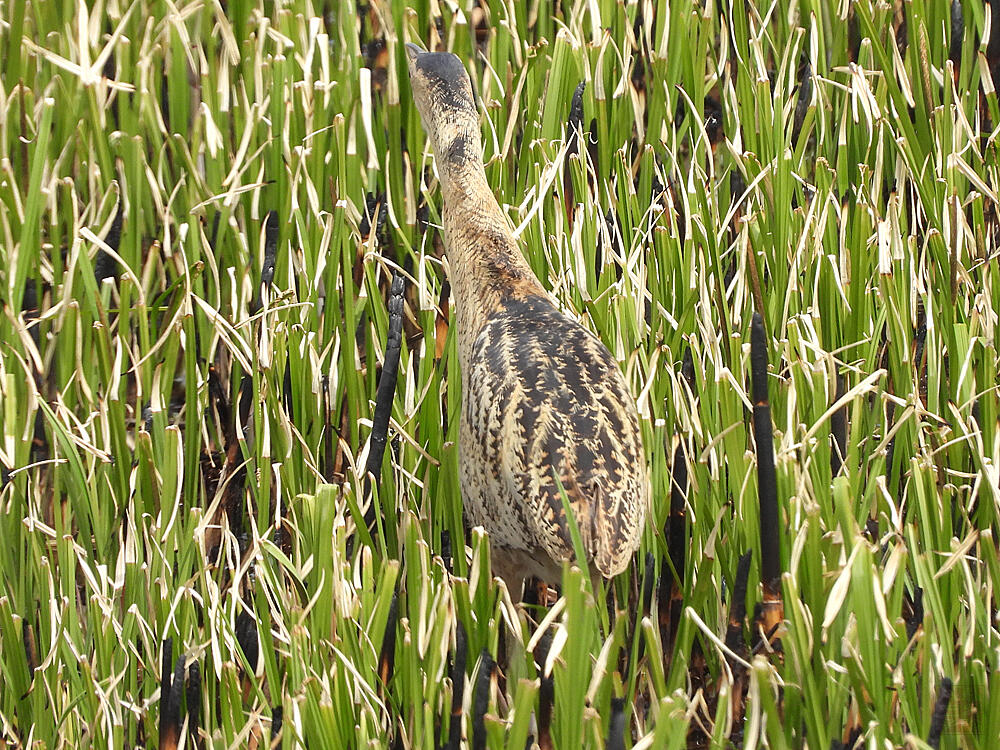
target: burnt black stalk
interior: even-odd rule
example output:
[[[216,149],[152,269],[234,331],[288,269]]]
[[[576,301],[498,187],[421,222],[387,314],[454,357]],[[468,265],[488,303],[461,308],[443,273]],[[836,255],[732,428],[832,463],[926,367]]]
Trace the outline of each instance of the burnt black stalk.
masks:
[[[188,732],[194,747],[199,748],[203,746],[199,733],[200,710],[201,704],[201,677],[199,664],[196,660],[188,667],[188,676],[186,688],[186,708],[188,720]]]
[[[671,470],[671,502],[669,515],[664,530],[669,558],[669,564],[663,565],[658,586],[658,618],[662,642],[665,646],[677,631],[681,613],[685,560],[686,532],[686,501],[689,483],[688,470],[683,445],[679,444],[675,450]]]
[[[841,471],[846,454],[847,442],[847,408],[845,404],[831,415],[831,475],[835,478]],[[839,371],[836,376],[836,387],[834,401],[839,401],[845,394],[845,378]]]
[[[538,744],[541,750],[551,750],[552,746],[551,731],[551,724],[554,700],[554,681],[553,676],[544,674],[545,665],[552,643],[552,635],[549,629],[542,637],[536,647],[534,658],[539,670],[540,684],[537,719],[538,737]]]
[[[271,738],[270,748],[282,748],[281,740],[283,721],[283,707],[280,705],[272,707],[271,729],[270,740]]]
[[[94,270],[96,280],[100,282],[109,278],[117,281],[119,274],[118,262],[101,247],[96,255]],[[124,196],[119,196],[115,217],[104,239],[105,244],[117,254],[119,250],[124,216]]]
[[[182,654],[171,672],[170,665],[165,661],[168,650],[165,645],[164,652],[164,660],[161,664],[162,672],[159,729],[159,750],[168,750],[177,747],[180,739],[180,732],[183,720],[181,701],[181,696],[184,686],[184,675],[186,655]]]
[[[986,56],[991,76],[996,87],[1000,78],[1000,23],[996,22],[991,22],[991,32],[986,51]],[[1000,21],[1000,0],[990,0],[991,14],[991,18]]]
[[[606,745],[607,750],[625,750],[625,715],[624,710],[625,698],[613,698],[611,701],[611,714]]]
[[[909,616],[905,617],[907,639],[908,641],[912,639],[923,622],[924,618],[923,595],[923,589],[920,587],[915,587],[911,602]]]
[[[763,320],[759,313],[754,313],[751,325],[751,381],[753,401],[753,421],[757,460],[761,557],[761,582],[763,586],[764,616],[762,622],[765,632],[771,634],[783,618],[780,588],[780,574],[779,519],[772,426],[767,377],[767,343]]]
[[[392,676],[394,669],[394,665],[399,603],[398,583],[392,597],[379,657],[379,675],[383,685],[387,685]]]
[[[766,337],[762,318],[759,313],[755,313],[751,325],[751,374],[753,405],[753,420],[757,459],[758,490],[760,509],[761,571],[762,583],[774,585],[780,575],[776,473],[774,458],[773,437],[767,379],[767,367],[768,363]]]
[[[812,92],[812,71],[810,62],[807,59],[803,64],[799,80],[796,102],[793,118],[792,139],[792,143],[796,143],[798,139],[809,106],[811,102]]]
[[[945,677],[942,680],[932,713],[930,727],[928,735],[928,745],[936,750],[940,747],[940,741],[952,693],[953,684],[950,678]]]
[[[322,473],[325,480],[332,483],[334,479],[335,456],[334,449],[334,429],[331,418],[332,405],[330,395],[329,376],[323,375],[321,382],[324,428],[323,434],[327,436],[323,443],[323,464]]]
[[[369,444],[369,452],[365,470],[366,497],[370,497],[372,487],[379,485],[387,438],[388,429],[396,386],[400,353],[402,344],[402,331],[405,283],[404,277],[398,272],[393,275],[387,307],[389,316],[387,338],[382,370],[378,383]],[[374,532],[376,518],[374,503],[370,503],[365,515],[365,523],[370,535]]]
[[[689,485],[688,468],[683,444],[679,444],[675,451],[672,464],[671,502],[667,528],[667,544],[671,562],[674,591],[680,591],[684,577],[686,534],[686,503]]]
[[[244,654],[252,674],[256,673],[259,657],[259,637],[255,619],[249,612],[243,611],[237,616],[234,629],[237,642]]]
[[[250,307],[250,311],[252,315],[260,311],[262,304],[262,290],[271,288],[273,282],[279,242],[280,230],[277,210],[270,210],[265,218],[264,256],[261,268],[261,279]]]
[[[488,709],[490,694],[490,687],[495,667],[495,663],[488,651],[484,647],[481,656],[480,668],[477,676],[474,696],[473,713],[473,739],[472,746],[473,750],[486,750],[486,738],[485,715]]]
[[[956,69],[960,66],[965,30],[964,18],[961,0],[952,0],[950,11],[950,18],[951,22],[950,26],[951,32],[949,50],[949,57]]]
[[[734,653],[739,654],[745,651],[743,640],[743,629],[746,616],[746,598],[751,558],[751,553],[749,550],[740,557],[730,605],[729,619],[725,641],[727,647]],[[731,657],[727,655],[731,667],[735,670],[738,665]]]
[[[564,159],[563,181],[565,208],[568,220],[572,222],[575,195],[571,173],[569,166],[571,157],[580,153],[579,143],[583,130],[583,95],[586,83],[581,81],[576,88],[572,97],[569,116],[567,124],[567,146]]]
[[[159,722],[159,734],[162,740],[167,725],[165,722],[166,718],[164,708],[166,702],[171,694],[173,657],[172,656],[172,638],[167,638],[162,641],[160,674],[161,688],[161,710]]]
[[[467,658],[467,641],[464,627],[461,622],[457,622],[455,635],[456,645],[450,675],[452,686],[451,712],[449,726],[447,743],[441,742],[441,747],[445,750],[459,750],[461,746],[461,726],[465,684],[465,673]]]

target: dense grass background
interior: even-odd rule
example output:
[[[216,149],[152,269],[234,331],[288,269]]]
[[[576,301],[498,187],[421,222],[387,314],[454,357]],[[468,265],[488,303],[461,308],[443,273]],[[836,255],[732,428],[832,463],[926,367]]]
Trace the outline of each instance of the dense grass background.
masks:
[[[461,732],[473,746],[638,747],[926,747],[941,686],[954,681],[939,746],[992,749],[1000,736],[998,355],[997,104],[990,68],[1000,59],[981,0],[881,2],[515,2],[280,2],[12,0],[2,4],[0,97],[0,745],[127,747],[171,740],[171,716],[188,717],[180,742],[208,747],[264,746],[279,729],[284,747],[456,747]],[[617,355],[639,400],[655,495],[641,554],[606,599],[571,570],[552,609],[517,609],[489,578],[487,545],[462,527],[456,448],[459,383],[438,222],[440,195],[406,77],[404,41],[456,52],[466,62],[482,104],[487,173],[536,273]],[[763,315],[769,350],[785,611],[780,653],[765,644],[751,614],[762,596],[748,341],[752,312]],[[399,376],[382,479],[374,484],[375,534],[355,533],[369,499],[363,471],[388,323],[386,297],[394,271],[407,279]],[[682,545],[666,543],[672,471],[687,514]],[[739,558],[751,552],[746,600],[733,601]],[[582,80],[581,137],[569,125],[572,95]],[[177,674],[161,692],[161,669]]]

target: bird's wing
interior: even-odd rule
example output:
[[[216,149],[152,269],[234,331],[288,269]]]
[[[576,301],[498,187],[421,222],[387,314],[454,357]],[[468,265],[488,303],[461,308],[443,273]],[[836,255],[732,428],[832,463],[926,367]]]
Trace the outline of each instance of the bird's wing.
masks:
[[[519,505],[536,544],[556,560],[573,558],[573,546],[559,483],[570,503],[586,553],[603,575],[610,576],[623,569],[637,546],[648,499],[648,482],[634,403],[615,360],[599,340],[541,298],[514,301],[489,320],[473,346],[470,373],[469,423],[486,456],[491,456],[511,502]]]

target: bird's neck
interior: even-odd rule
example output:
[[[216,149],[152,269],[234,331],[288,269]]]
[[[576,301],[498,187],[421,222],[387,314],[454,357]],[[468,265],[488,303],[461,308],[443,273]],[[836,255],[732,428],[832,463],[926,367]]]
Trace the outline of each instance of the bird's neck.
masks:
[[[487,181],[482,162],[482,150],[478,128],[464,128],[447,141],[437,144],[436,154],[444,201],[443,214],[444,238],[457,314],[460,359],[465,360],[473,339],[491,314],[501,309],[507,300],[533,295],[546,295],[521,252],[502,211]]]

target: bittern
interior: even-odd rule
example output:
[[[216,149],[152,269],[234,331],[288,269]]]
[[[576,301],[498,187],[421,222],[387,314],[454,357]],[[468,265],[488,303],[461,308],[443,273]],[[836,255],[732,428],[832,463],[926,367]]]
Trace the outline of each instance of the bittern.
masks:
[[[449,53],[431,53],[406,45],[412,93],[433,150],[443,197],[443,236],[455,309],[457,343],[462,385],[459,464],[464,509],[470,525],[481,525],[490,536],[494,574],[501,576],[516,597],[523,579],[532,575],[548,582],[558,582],[563,561],[576,559],[563,496],[569,501],[590,569],[609,579],[626,568],[639,543],[649,500],[649,481],[635,402],[619,366],[604,344],[581,324],[559,310],[531,270],[488,183],[484,167],[478,114],[469,77],[459,58]]]

